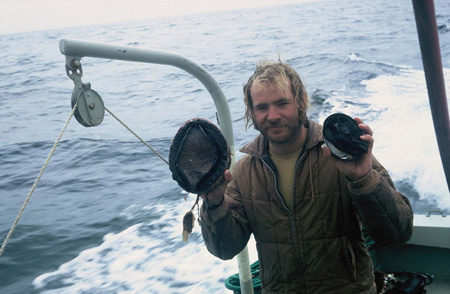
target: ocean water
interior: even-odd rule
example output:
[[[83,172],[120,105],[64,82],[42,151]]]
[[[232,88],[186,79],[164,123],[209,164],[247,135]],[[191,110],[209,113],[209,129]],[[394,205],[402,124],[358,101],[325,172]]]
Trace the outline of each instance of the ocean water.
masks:
[[[167,51],[184,55],[207,69],[220,85],[230,105],[237,150],[257,134],[254,130],[244,131],[242,87],[260,59],[280,59],[292,65],[302,76],[311,99],[309,117],[321,123],[330,114],[339,111],[362,118],[374,129],[374,154],[389,171],[398,189],[409,197],[418,215],[437,209],[450,213],[450,200],[433,130],[411,2],[381,0],[366,2],[352,0],[334,1],[327,0],[307,3],[101,25],[6,35],[0,35],[0,234],[3,242],[52,146],[70,113],[70,101],[73,84],[66,74],[64,56],[60,54],[58,44],[62,38],[76,39]],[[37,293],[232,293],[224,287],[225,278],[237,272],[236,260],[221,261],[206,252],[197,223],[188,244],[181,241],[181,219],[192,205],[196,197],[186,195],[171,178],[167,166],[107,113],[102,125],[87,129],[73,119],[35,191],[0,261],[0,293],[14,294]],[[196,116],[215,120],[215,107],[206,89],[193,77],[179,69],[166,66],[87,58],[83,58],[83,82],[89,82],[102,97],[105,105],[167,159],[172,137],[183,122]],[[448,93],[450,81],[450,1],[435,0],[444,70]],[[254,244],[249,242],[251,262],[256,260]]]

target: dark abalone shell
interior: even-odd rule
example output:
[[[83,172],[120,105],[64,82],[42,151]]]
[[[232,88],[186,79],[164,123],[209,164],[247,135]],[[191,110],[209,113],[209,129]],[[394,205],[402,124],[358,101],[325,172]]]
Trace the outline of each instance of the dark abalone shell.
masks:
[[[185,191],[199,194],[206,193],[214,188],[223,178],[224,171],[230,167],[230,155],[227,143],[219,128],[209,121],[201,118],[195,118],[184,123],[180,128],[174,138],[170,149],[169,160],[169,167],[172,173],[172,177]]]
[[[364,134],[354,119],[347,115],[342,113],[336,113],[329,116],[325,121],[323,127],[323,134],[325,142],[330,148],[331,153],[336,157],[347,161],[352,160],[361,155],[368,152],[368,143],[360,139],[360,136]]]

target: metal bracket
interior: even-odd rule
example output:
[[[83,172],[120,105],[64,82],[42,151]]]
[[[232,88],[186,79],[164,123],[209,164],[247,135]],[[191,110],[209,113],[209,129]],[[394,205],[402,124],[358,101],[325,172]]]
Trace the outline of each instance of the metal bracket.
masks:
[[[105,110],[103,101],[98,93],[91,89],[91,84],[82,82],[81,78],[83,74],[80,58],[74,57],[66,57],[66,72],[69,78],[74,81],[74,88],[72,92],[72,100],[71,98],[72,109],[77,102],[77,108],[74,114],[78,122],[85,127],[90,127],[99,125],[103,121]]]
[[[443,211],[439,210],[431,210],[426,216],[426,217],[430,217],[431,213],[438,213],[442,215],[442,217],[446,217],[446,216]]]

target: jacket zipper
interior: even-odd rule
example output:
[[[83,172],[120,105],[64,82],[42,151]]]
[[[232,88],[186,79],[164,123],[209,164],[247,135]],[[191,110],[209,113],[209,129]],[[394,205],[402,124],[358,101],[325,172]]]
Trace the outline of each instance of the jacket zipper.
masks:
[[[301,261],[301,257],[299,252],[298,251],[299,246],[296,235],[295,223],[294,220],[293,215],[295,211],[295,195],[296,177],[298,168],[301,161],[302,161],[306,154],[305,149],[303,149],[299,158],[296,163],[294,171],[294,177],[292,191],[292,197],[293,203],[292,205],[293,209],[292,213],[291,222],[293,228],[294,238],[294,254],[299,257]],[[304,293],[306,293],[306,283],[304,279],[307,276],[304,272],[303,266],[297,262],[297,258],[295,263],[297,268],[297,272],[299,273],[300,277],[301,286]]]
[[[275,173],[268,163],[263,160],[262,161],[271,172],[274,178],[274,181],[277,194],[283,205],[283,206],[288,213],[291,225],[292,231],[295,262],[294,262],[296,270],[300,277],[301,285],[303,292],[307,291],[304,279],[304,273],[301,265],[298,261],[301,257],[298,251],[299,246],[296,235],[296,227],[293,215],[293,211],[288,208],[284,198],[281,195],[278,189],[277,180]],[[306,153],[303,151],[296,163],[294,172],[294,176],[292,196],[294,202],[295,184],[295,179],[298,166],[300,162],[304,157]],[[295,206],[293,204],[293,209]]]

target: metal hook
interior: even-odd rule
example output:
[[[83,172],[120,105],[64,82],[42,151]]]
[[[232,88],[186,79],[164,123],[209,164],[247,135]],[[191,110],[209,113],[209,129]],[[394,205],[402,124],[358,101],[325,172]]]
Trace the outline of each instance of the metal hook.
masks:
[[[66,73],[70,79],[74,80],[76,82],[81,82],[81,78],[83,74],[82,66],[80,61],[81,59],[82,58],[66,56],[66,63],[65,70],[66,68]]]

